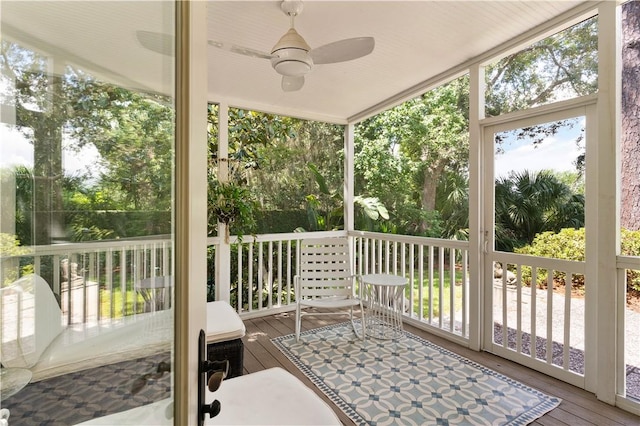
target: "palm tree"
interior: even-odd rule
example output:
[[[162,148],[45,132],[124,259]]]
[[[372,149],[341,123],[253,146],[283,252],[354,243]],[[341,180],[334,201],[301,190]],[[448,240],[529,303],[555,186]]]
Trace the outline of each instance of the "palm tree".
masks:
[[[513,251],[514,247],[530,244],[538,233],[546,231],[558,232],[562,228],[578,228],[584,226],[584,195],[572,193],[571,188],[559,180],[552,171],[546,170],[535,172],[525,170],[520,172],[511,172],[507,178],[496,179],[495,196],[496,249],[504,251]]]

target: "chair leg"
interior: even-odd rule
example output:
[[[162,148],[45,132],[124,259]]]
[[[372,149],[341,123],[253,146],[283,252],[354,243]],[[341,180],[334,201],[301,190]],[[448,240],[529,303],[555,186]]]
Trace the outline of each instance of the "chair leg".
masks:
[[[362,303],[360,303],[361,318],[362,334],[362,340],[365,341],[366,341],[366,322],[364,309]]]
[[[298,342],[300,337],[301,325],[301,308],[299,302],[296,306],[296,311],[295,328],[295,332],[296,342]]]
[[[366,341],[366,334],[364,320],[364,316],[361,320],[361,325],[360,332],[359,332],[354,320],[353,310],[353,306],[351,306],[350,309],[350,318],[353,330],[357,337],[364,341],[365,339]]]

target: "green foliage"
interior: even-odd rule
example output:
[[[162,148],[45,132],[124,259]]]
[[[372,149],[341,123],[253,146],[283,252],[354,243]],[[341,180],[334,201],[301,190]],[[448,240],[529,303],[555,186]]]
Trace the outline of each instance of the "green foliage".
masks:
[[[403,229],[414,229],[411,235],[424,235],[432,233],[427,218],[416,227],[406,225],[421,217],[413,213],[410,217],[399,216],[400,211],[413,212],[401,207],[411,204],[429,212],[436,210],[438,183],[446,173],[464,174],[468,166],[468,77],[466,76],[434,89],[420,96],[362,122],[356,129],[356,152],[355,165],[356,189],[361,192],[378,195],[380,199],[391,212],[394,223],[390,228]]]
[[[597,36],[598,26],[597,18],[591,18],[552,36],[545,38],[522,50],[514,53],[487,67],[486,89],[486,108],[487,116],[495,116],[509,112],[549,103],[557,100],[586,95],[597,91],[598,56]]]
[[[209,182],[208,191],[208,215],[209,227],[212,228],[219,221],[227,225],[227,232],[232,225],[236,234],[241,240],[245,232],[254,233],[256,224],[255,213],[257,206],[250,190],[247,188],[235,182],[222,182],[215,180]],[[226,235],[226,241],[228,241],[228,235]]]
[[[0,233],[0,257],[20,256],[29,252],[29,250],[25,247],[20,246],[20,242],[16,237],[16,235],[4,233]],[[4,282],[0,283],[0,286],[6,285],[11,283],[18,279],[18,275],[17,271],[7,269],[5,279],[4,277]],[[23,266],[21,276],[28,272]]]
[[[566,228],[557,232],[549,231],[538,234],[530,245],[515,249],[515,253],[527,254],[540,257],[580,261],[585,261],[585,229]],[[540,286],[547,282],[547,270],[537,270],[537,285]],[[532,278],[532,271],[530,267],[522,267],[522,277],[525,282],[531,284]],[[566,273],[562,271],[554,271],[554,281],[565,283],[566,277]],[[580,287],[584,287],[584,276],[573,276],[573,285]]]
[[[585,229],[566,228],[556,232],[549,231],[538,234],[530,245],[515,249],[516,253],[526,254],[541,257],[579,261],[585,261]],[[621,230],[621,254],[629,256],[640,256],[640,231]],[[627,290],[640,291],[640,271],[628,270],[627,275]],[[522,270],[522,275],[525,282],[531,283],[531,268],[525,267]],[[573,276],[573,286],[584,286],[584,276]],[[539,270],[538,275],[538,284],[546,283],[547,275],[545,270]],[[565,272],[554,271],[554,279],[561,282],[565,281]]]
[[[532,243],[537,234],[547,231],[557,232],[561,229],[569,227],[578,228],[584,225],[584,196],[580,194],[575,194],[550,171],[530,172],[525,170],[521,172],[511,172],[508,177],[496,179],[495,189],[495,204],[496,248],[502,251],[512,251],[517,247]]]
[[[640,230],[633,231],[622,228],[621,231],[621,254],[629,256],[640,256]],[[627,289],[629,290],[640,291],[640,270],[627,270]]]
[[[307,206],[307,214],[311,230],[331,230],[342,229],[344,225],[344,202],[341,190],[330,190],[325,178],[316,165],[309,163],[308,167],[317,183],[319,194],[308,194],[305,198]],[[389,212],[381,201],[375,197],[367,197],[359,195],[354,197],[354,203],[357,208],[355,220],[359,225],[358,229],[363,229],[374,230],[374,224],[382,219],[389,220]],[[305,228],[297,228],[298,232]]]

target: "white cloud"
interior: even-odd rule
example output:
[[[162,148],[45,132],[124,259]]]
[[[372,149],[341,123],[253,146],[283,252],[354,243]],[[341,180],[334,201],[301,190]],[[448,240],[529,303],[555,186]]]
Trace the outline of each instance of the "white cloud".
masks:
[[[10,168],[17,165],[24,165],[28,167],[33,167],[33,145],[29,143],[22,133],[13,126],[9,126],[4,124],[0,124],[0,168]]]
[[[32,168],[34,164],[34,151],[33,144],[14,126],[0,124],[0,168],[10,168],[17,165],[21,165]],[[87,145],[77,152],[67,148],[69,141],[65,140],[63,146],[63,157],[62,161],[64,175],[71,175],[83,174],[88,171],[95,177],[102,169],[98,164],[101,157],[99,153],[93,144]]]
[[[507,176],[510,171],[520,171],[524,170],[533,171],[548,169],[556,171],[575,171],[575,162],[581,151],[573,139],[567,139],[550,138],[535,146],[532,144],[525,144],[496,155],[494,165],[494,174],[496,178]]]

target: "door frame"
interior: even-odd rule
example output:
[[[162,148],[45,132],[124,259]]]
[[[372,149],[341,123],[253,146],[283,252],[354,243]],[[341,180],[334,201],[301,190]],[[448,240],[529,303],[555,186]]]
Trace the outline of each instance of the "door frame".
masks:
[[[488,351],[577,386],[588,389],[592,387],[596,359],[595,348],[595,333],[586,333],[586,330],[593,330],[596,325],[595,312],[595,297],[585,297],[585,355],[584,376],[580,376],[536,359],[494,344],[493,339],[493,265],[496,255],[495,247],[494,176],[494,134],[500,132],[538,124],[578,117],[585,117],[585,148],[587,152],[595,151],[592,146],[595,139],[596,107],[597,95],[591,95],[543,106],[485,119],[481,121],[481,155],[480,198],[482,207],[481,216],[481,247],[480,262],[483,287],[481,304],[483,313],[482,318],[482,349]],[[590,225],[596,212],[595,197],[589,194],[593,189],[593,178],[585,169],[585,225],[587,242],[594,237],[594,231],[590,231]],[[585,265],[585,277],[594,276],[594,269]],[[584,288],[589,288],[587,283]]]

